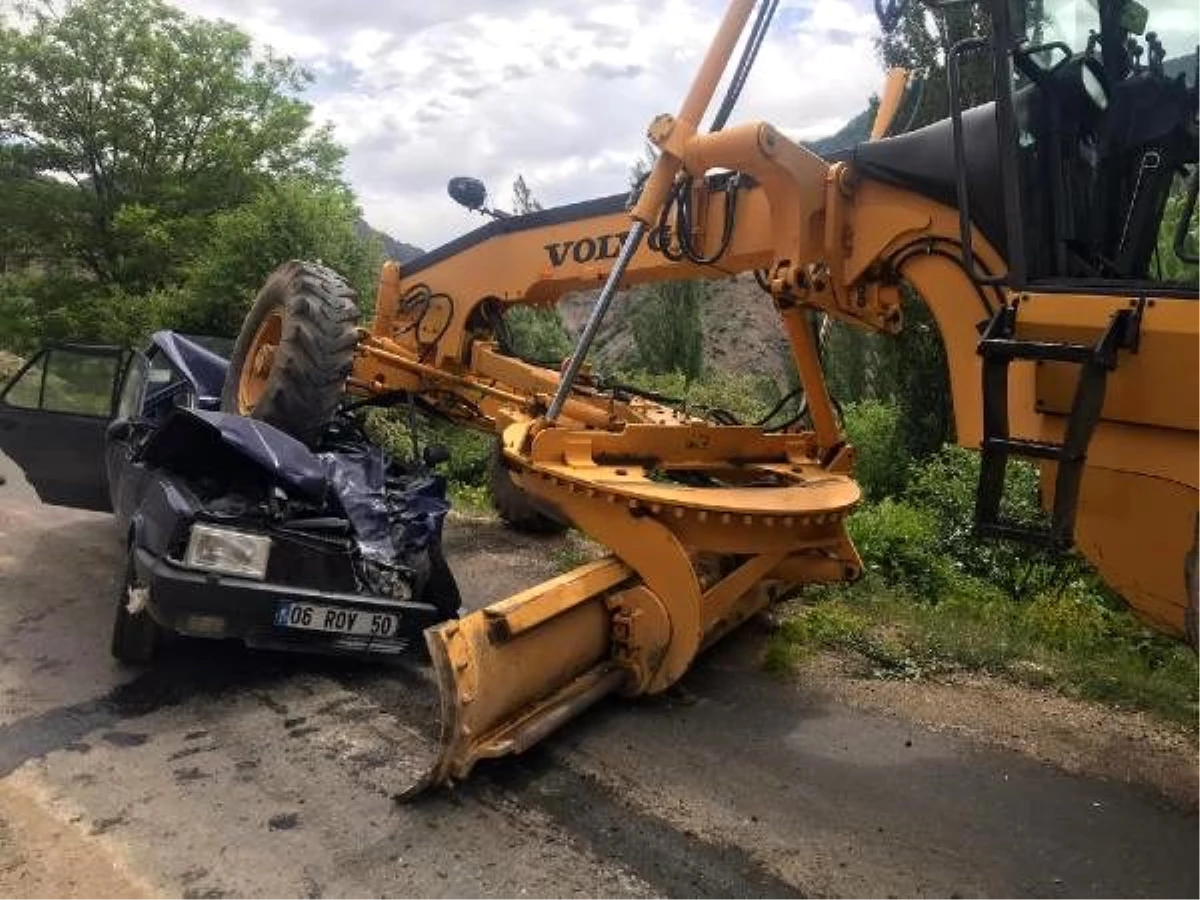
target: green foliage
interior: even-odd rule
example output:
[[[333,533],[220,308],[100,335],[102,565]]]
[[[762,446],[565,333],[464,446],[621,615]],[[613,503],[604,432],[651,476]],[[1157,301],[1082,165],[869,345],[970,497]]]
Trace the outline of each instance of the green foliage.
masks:
[[[176,289],[162,289],[138,295],[129,294],[118,286],[105,286],[85,278],[48,274],[0,276],[0,342],[14,350],[28,353],[47,340],[85,339],[92,342],[118,344],[140,344],[155,330],[179,319],[186,298]]]
[[[954,570],[949,560],[938,552],[938,532],[936,520],[927,511],[887,498],[876,504],[864,506],[849,520],[848,529],[862,557],[867,571],[881,577],[886,584],[906,587],[918,599],[925,602],[938,602],[954,582]]]
[[[955,595],[936,605],[915,603],[903,588],[886,587],[870,577],[854,585],[811,590],[812,600],[783,622],[768,645],[765,664],[775,671],[788,671],[818,649],[839,650],[861,657],[865,674],[874,677],[913,677],[954,670],[983,671],[1035,686],[1052,687],[1064,693],[1147,711],[1195,730],[1197,719],[1197,658],[1185,645],[1151,632],[1126,611],[1106,609],[1085,593],[1069,592],[1023,604],[997,595],[985,596]]]
[[[703,357],[701,308],[707,287],[703,281],[663,282],[646,290],[638,299],[630,316],[637,366],[652,374],[682,373],[688,383],[702,375]]]
[[[1176,233],[1184,210],[1186,195],[1185,186],[1177,179],[1165,207],[1156,247],[1157,276],[1162,280],[1187,283],[1195,288],[1197,281],[1197,264],[1181,261],[1176,255],[1174,247]],[[1200,218],[1194,212],[1191,220],[1185,225],[1184,252],[1196,256],[1200,237]]]
[[[458,512],[473,516],[480,516],[493,519],[495,515],[491,499],[491,494],[487,485],[468,484],[458,481],[449,481],[448,486],[448,498],[453,509]]]
[[[826,329],[822,355],[831,394],[845,405],[874,399],[893,405],[898,411],[898,430],[907,455],[917,460],[936,451],[953,437],[948,368],[940,332],[926,305],[913,292],[906,292],[902,307],[905,327],[895,336],[875,334],[842,322],[831,322]]]
[[[680,401],[680,408],[698,416],[707,416],[716,410],[732,413],[740,422],[756,422],[767,414],[780,398],[779,386],[769,377],[750,373],[724,374],[706,373],[697,380],[689,381],[683,373],[677,372],[656,375],[643,371],[633,370],[614,373],[611,380]]]
[[[254,53],[249,37],[228,23],[192,18],[160,0],[78,0],[72,3],[36,5],[20,29],[0,13],[0,203],[5,223],[0,230],[0,343],[25,349],[46,337],[135,342],[157,327],[172,326],[232,334],[265,273],[292,256],[319,258],[343,271],[369,299],[380,248],[355,237],[356,208],[337,175],[342,155],[326,129],[312,127],[309,106],[297,97],[311,78],[289,60]]]
[[[949,445],[936,455],[905,467],[905,449],[897,437],[896,408],[872,401],[847,408],[846,427],[859,455],[855,471],[869,501],[849,519],[849,529],[868,570],[880,576],[886,584],[904,587],[926,602],[937,602],[956,592],[979,593],[998,592],[1017,602],[1043,595],[1056,596],[1069,588],[1080,589],[1104,604],[1118,602],[1078,555],[1063,555],[1015,541],[976,537],[973,532],[975,497],[979,471],[979,454]],[[1035,466],[1015,460],[1010,465],[1003,514],[1011,520],[1044,527],[1045,515],[1038,503],[1038,474]]]
[[[418,412],[415,418],[420,447],[441,443],[449,451],[450,459],[440,467],[453,487],[463,486],[479,488],[486,485],[493,437],[437,419],[432,419]],[[404,406],[387,409],[369,409],[364,416],[364,426],[370,439],[398,460],[411,460],[413,456],[413,444],[408,411]]]
[[[987,4],[963,4],[946,6],[936,14],[931,14],[924,3],[905,4],[896,29],[876,39],[876,51],[885,67],[902,66],[925,83],[921,92],[909,92],[908,102],[920,102],[916,111],[906,105],[899,110],[896,121],[901,127],[911,119],[911,128],[918,128],[949,116],[949,108],[945,69],[945,48],[967,37],[990,34],[990,12]],[[961,66],[963,108],[969,108],[993,99],[990,62],[986,50],[966,54]],[[1026,0],[1027,8],[1036,8],[1039,0]],[[938,23],[938,27],[931,28],[931,23]]]
[[[163,284],[206,228],[205,215],[246,201],[265,181],[289,175],[334,182],[341,155],[326,131],[310,128],[310,107],[294,97],[311,79],[289,60],[254,55],[249,37],[228,23],[190,18],[160,0],[82,0],[60,7],[36,6],[29,29],[0,29],[0,143],[25,149],[26,174],[36,182],[50,177],[73,188],[73,201],[44,211],[66,229],[63,261],[82,267],[101,282],[140,292]]]
[[[418,441],[421,448],[434,444],[446,446],[450,459],[439,467],[448,480],[448,498],[454,510],[470,515],[493,515],[490,491],[487,483],[492,437],[437,419],[432,419],[418,412],[415,417]],[[413,442],[408,411],[405,407],[370,408],[363,415],[363,424],[369,438],[399,461],[413,460]]]
[[[552,307],[514,306],[505,311],[504,321],[511,350],[519,356],[533,362],[556,367],[571,353],[574,344],[566,332],[557,309]]]
[[[375,280],[382,261],[382,248],[378,241],[361,238],[354,227],[358,212],[350,191],[337,184],[316,184],[296,179],[288,179],[263,187],[247,203],[211,216],[209,234],[196,258],[183,271],[183,288],[189,303],[179,327],[198,333],[234,336],[254,297],[271,271],[288,259],[318,259],[347,278],[365,302],[373,299]]]
[[[844,413],[844,429],[855,450],[854,474],[869,501],[901,494],[908,476],[909,452],[904,442],[900,411],[897,406],[875,400],[865,400],[846,406]]]
[[[990,583],[1014,600],[1026,599],[1045,593],[1056,593],[1073,583],[1086,583],[1094,593],[1105,594],[1100,583],[1079,556],[1065,556],[1015,541],[977,538],[972,534],[975,497],[979,468],[979,454],[957,447],[947,448],[914,468],[903,497],[905,501],[929,512],[937,524],[936,551],[951,560],[959,571]],[[1008,520],[1043,527],[1047,521],[1038,501],[1038,471],[1032,464],[1015,460],[1010,462],[1002,513]]]

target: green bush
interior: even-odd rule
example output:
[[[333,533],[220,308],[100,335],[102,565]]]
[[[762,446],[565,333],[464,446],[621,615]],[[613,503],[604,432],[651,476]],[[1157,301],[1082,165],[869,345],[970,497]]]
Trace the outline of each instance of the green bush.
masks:
[[[1113,614],[1095,601],[1093,596],[1070,591],[1039,595],[1021,611],[1021,625],[1042,643],[1057,650],[1091,650],[1113,635]]]
[[[903,491],[908,474],[909,456],[901,426],[899,408],[892,404],[871,399],[846,406],[844,417],[844,427],[848,438],[855,448],[855,461],[854,474],[870,501],[898,495]]]
[[[1013,599],[1027,599],[1046,593],[1057,593],[1073,583],[1101,592],[1098,581],[1079,556],[1066,556],[1022,542],[1001,539],[976,537],[973,532],[976,489],[979,475],[979,454],[949,445],[940,452],[913,467],[903,497],[905,502],[928,512],[937,526],[936,550],[951,560],[960,571],[991,583]],[[1038,471],[1033,465],[1020,461],[1011,461],[1009,467],[1002,514],[1011,520],[1036,527],[1044,527],[1047,519],[1038,502]]]
[[[799,661],[820,649],[854,649],[861,646],[870,629],[870,622],[864,615],[844,604],[836,603],[821,603],[808,608],[802,615],[789,619],[781,625],[776,639],[769,644],[764,662],[769,671],[787,672]]]
[[[449,452],[450,458],[440,469],[454,487],[486,488],[490,456],[493,438],[465,427],[430,418],[418,413],[416,420],[419,443],[423,447],[433,444],[442,444]],[[407,408],[397,407],[389,409],[369,409],[364,418],[364,425],[371,440],[400,460],[411,460],[413,445]],[[466,496],[471,492],[461,492]]]
[[[689,381],[682,372],[656,374],[635,370],[615,372],[609,380],[679,400],[681,408],[699,416],[706,416],[717,410],[729,413],[742,422],[756,422],[768,413],[780,399],[779,387],[770,377],[752,374],[725,374],[705,373],[700,379]]]
[[[707,292],[707,283],[697,280],[658,283],[640,294],[630,316],[638,367],[650,373],[659,374],[679,372],[690,382],[700,377],[703,366],[703,332],[701,307]]]
[[[898,335],[873,334],[846,322],[831,322],[821,328],[824,337],[822,355],[831,394],[846,405],[868,401],[881,402],[898,409],[898,435],[905,448],[905,457],[922,458],[938,450],[953,437],[948,370],[943,342],[936,322],[920,297],[906,288],[902,306],[904,326]]]
[[[115,286],[102,286],[91,280],[50,273],[39,276],[0,276],[0,345],[12,350],[28,353],[47,341],[74,340],[132,346],[142,345],[153,331],[168,326],[178,318],[183,299],[179,291],[163,289],[140,295],[132,295]]]
[[[865,506],[848,520],[848,530],[859,551],[867,571],[878,576],[888,585],[906,587],[919,601],[938,602],[954,581],[954,571],[948,560],[938,552],[937,528],[932,516],[928,512],[899,501],[885,499],[879,503]]]
[[[873,575],[855,584],[813,587],[805,592],[812,599],[779,626],[767,647],[764,665],[775,672],[787,671],[818,649],[845,651],[865,662],[863,674],[872,677],[911,677],[956,669],[986,672],[1038,687],[1052,687],[1067,694],[1148,711],[1195,730],[1197,723],[1197,657],[1188,646],[1148,630],[1127,610],[1111,610],[1097,604],[1090,593],[1073,591],[1038,597],[1031,603],[1019,603],[977,584],[977,593],[970,592],[971,582],[957,582],[944,601],[935,605],[913,602],[908,591],[882,584]]]
[[[557,309],[552,307],[513,306],[504,312],[504,321],[512,351],[522,358],[538,363],[556,366],[572,352],[573,343],[566,332]]]

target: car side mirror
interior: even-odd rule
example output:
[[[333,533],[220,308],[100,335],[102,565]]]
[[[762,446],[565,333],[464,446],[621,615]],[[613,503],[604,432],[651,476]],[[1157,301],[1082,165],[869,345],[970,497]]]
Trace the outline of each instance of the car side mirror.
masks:
[[[117,419],[110,423],[106,429],[106,441],[118,441],[127,440],[130,436],[133,430],[133,422],[129,419]]]
[[[423,448],[422,455],[422,459],[426,467],[432,469],[450,459],[450,452],[444,445],[438,444],[429,444]]]

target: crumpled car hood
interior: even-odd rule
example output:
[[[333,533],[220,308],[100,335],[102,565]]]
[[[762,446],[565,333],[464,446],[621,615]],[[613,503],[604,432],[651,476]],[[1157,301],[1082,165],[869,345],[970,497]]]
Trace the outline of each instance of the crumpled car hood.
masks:
[[[245,484],[269,481],[322,504],[335,500],[352,527],[355,539],[364,555],[385,563],[419,550],[438,539],[449,505],[444,498],[444,479],[432,473],[417,474],[389,485],[390,458],[382,449],[369,444],[315,453],[303,443],[267,423],[231,414],[179,408],[147,440],[139,453],[148,465],[165,468],[182,476],[211,479],[218,474],[233,493]]]
[[[258,467],[265,475],[314,499],[324,498],[328,488],[324,466],[302,442],[263,422],[231,414],[178,408],[149,439],[142,449],[142,458],[149,464],[179,470],[185,475],[194,467],[201,467],[208,472],[221,471],[221,467],[240,469],[247,463]]]

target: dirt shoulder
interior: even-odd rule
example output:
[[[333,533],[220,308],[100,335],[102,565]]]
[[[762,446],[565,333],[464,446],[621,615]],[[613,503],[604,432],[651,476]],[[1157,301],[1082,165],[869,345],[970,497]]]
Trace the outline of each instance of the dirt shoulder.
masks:
[[[51,813],[45,800],[32,794],[29,785],[9,777],[0,782],[0,896],[38,898],[141,898],[155,895],[147,885],[126,870],[100,842],[76,824],[63,821]]]
[[[795,676],[835,701],[869,711],[889,714],[943,732],[957,734],[990,745],[1013,750],[1071,773],[1100,777],[1150,787],[1187,809],[1196,810],[1200,776],[1197,735],[1144,713],[1113,708],[978,674],[959,673],[911,681],[870,679],[855,676],[853,662],[833,654],[821,654],[803,664]]]

